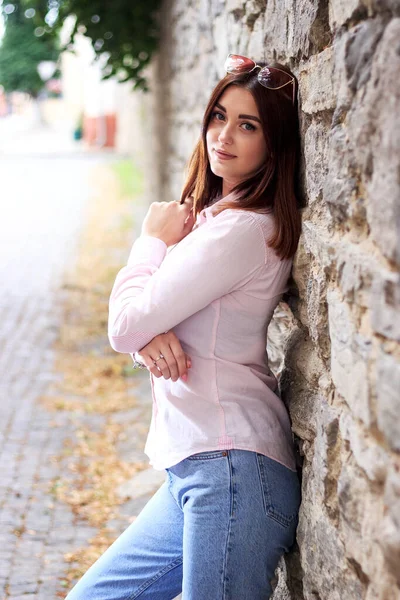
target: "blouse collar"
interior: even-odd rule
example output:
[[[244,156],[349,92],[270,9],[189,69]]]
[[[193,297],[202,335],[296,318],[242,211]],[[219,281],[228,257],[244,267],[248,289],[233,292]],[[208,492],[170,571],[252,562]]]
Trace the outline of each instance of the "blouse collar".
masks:
[[[218,197],[209,205],[203,209],[200,213],[200,215],[204,214],[205,219],[213,219],[214,217],[213,213],[212,212],[213,208],[217,205],[219,205],[225,202],[231,201],[235,199],[235,193],[231,192],[229,193],[223,197]]]

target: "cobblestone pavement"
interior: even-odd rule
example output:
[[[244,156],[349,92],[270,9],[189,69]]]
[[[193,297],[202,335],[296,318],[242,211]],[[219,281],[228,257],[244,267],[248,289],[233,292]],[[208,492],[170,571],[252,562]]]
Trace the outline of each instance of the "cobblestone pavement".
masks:
[[[111,159],[103,155],[76,158],[72,155],[66,156],[39,157],[11,156],[1,160],[0,179],[2,183],[0,233],[0,272],[1,284],[0,307],[0,600],[54,600],[66,594],[59,582],[67,567],[63,556],[86,543],[97,532],[84,522],[76,521],[69,506],[57,500],[49,488],[49,483],[60,474],[60,464],[53,459],[61,453],[65,439],[73,436],[73,420],[67,412],[49,412],[37,402],[55,376],[52,370],[54,358],[52,347],[60,321],[60,309],[57,296],[64,268],[74,257],[75,246],[82,222],[81,218],[89,192],[89,176],[92,166]],[[163,474],[150,469],[136,484],[137,492],[124,507],[125,515],[137,514],[161,482]],[[130,420],[132,428],[138,427],[139,457],[142,461],[143,423],[149,421],[148,372],[139,375],[138,383],[142,382],[140,403],[131,414],[116,416]],[[87,424],[96,429],[103,423],[103,416],[86,414]],[[132,456],[136,449],[126,441],[121,443],[121,456]],[[128,523],[123,518],[113,524],[117,532],[122,531]]]

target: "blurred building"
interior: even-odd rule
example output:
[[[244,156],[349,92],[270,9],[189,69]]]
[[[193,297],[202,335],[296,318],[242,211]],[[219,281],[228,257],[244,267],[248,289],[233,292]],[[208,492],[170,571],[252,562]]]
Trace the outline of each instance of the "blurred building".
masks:
[[[127,83],[121,84],[114,78],[102,81],[102,60],[95,60],[95,53],[92,47],[90,39],[80,33],[75,36],[74,43],[75,53],[65,51],[61,57],[61,62],[63,101],[65,116],[70,122],[71,128],[75,130],[81,127],[84,143],[90,147],[113,148],[121,152],[132,153],[135,143],[134,126],[135,115],[139,113],[138,103],[140,94],[132,93],[132,84]],[[67,19],[62,35],[66,37],[69,33],[71,23]]]

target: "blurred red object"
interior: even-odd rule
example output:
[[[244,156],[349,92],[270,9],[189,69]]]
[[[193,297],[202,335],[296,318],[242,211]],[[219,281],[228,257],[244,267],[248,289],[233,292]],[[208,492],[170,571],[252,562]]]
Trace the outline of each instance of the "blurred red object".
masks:
[[[60,79],[50,79],[50,80],[46,82],[46,89],[51,92],[58,94],[61,94],[62,90],[62,84]]]

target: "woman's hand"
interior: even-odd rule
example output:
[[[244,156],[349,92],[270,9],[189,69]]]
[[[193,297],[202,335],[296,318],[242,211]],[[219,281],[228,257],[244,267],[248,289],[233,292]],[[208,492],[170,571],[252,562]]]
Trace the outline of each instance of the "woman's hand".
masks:
[[[142,225],[141,234],[156,237],[165,242],[168,247],[179,242],[192,230],[195,220],[193,213],[193,197],[188,197],[183,204],[175,201],[167,202],[153,202],[150,206]]]
[[[179,340],[173,332],[169,332],[156,336],[153,340],[138,352],[134,353],[138,358],[156,378],[163,376],[166,380],[170,378],[175,382],[180,376],[185,382],[187,379],[188,370],[191,366],[191,359],[183,350]],[[154,362],[161,354],[165,357]]]

